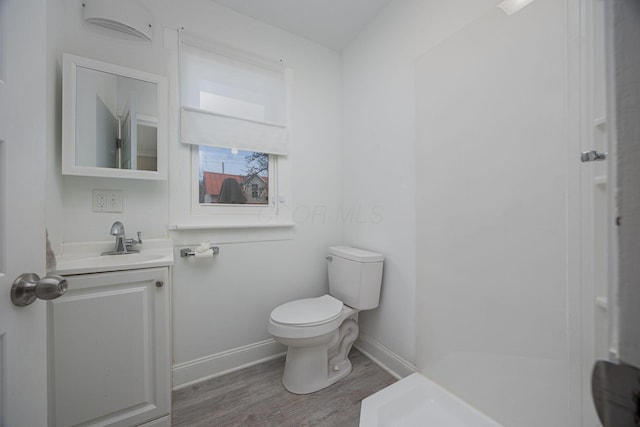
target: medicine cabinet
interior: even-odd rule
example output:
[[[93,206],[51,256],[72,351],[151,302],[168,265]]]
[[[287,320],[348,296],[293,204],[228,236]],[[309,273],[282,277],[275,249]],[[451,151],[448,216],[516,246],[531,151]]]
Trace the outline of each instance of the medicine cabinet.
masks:
[[[68,175],[133,178],[138,179],[167,179],[167,83],[164,77],[112,64],[68,54],[63,54],[63,88],[62,173]]]

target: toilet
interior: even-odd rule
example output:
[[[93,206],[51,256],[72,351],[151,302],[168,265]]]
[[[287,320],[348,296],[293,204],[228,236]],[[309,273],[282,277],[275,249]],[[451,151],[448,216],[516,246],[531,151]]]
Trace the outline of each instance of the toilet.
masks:
[[[384,258],[381,254],[346,246],[335,246],[328,249],[329,294],[314,298],[307,298],[288,302],[277,307],[271,313],[268,326],[268,330],[275,340],[288,347],[283,377],[283,385],[289,391],[296,394],[307,394],[323,389],[345,377],[351,372],[351,363],[347,356],[358,335],[357,313],[362,310],[368,310],[378,307]]]

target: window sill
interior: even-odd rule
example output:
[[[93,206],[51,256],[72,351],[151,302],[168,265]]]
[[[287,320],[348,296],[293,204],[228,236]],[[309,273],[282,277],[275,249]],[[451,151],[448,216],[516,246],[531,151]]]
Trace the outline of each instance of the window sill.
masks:
[[[292,222],[288,223],[283,223],[251,224],[210,224],[175,224],[169,225],[169,231],[192,230],[217,230],[224,229],[222,230],[245,229],[260,229],[265,228],[269,229],[278,228],[293,228],[296,224]]]
[[[173,224],[169,226],[169,232],[175,245],[192,245],[201,242],[215,242],[216,244],[237,243],[248,243],[272,241],[279,241],[292,240],[294,237],[294,228],[296,224],[292,222],[266,223],[243,223],[235,221],[222,224]]]

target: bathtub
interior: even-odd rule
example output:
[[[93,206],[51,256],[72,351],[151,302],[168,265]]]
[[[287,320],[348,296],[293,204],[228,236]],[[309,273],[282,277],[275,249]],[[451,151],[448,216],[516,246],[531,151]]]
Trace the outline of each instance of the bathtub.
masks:
[[[414,427],[418,426],[433,427],[503,427],[479,411],[419,373],[415,373],[366,398],[362,402],[359,427]]]

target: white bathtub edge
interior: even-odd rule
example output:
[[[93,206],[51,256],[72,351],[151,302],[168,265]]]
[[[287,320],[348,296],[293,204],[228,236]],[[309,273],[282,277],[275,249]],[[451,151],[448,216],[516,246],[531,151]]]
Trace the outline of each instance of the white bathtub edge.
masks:
[[[359,427],[379,427],[379,423],[380,409],[387,405],[392,404],[399,399],[403,399],[409,393],[419,392],[419,388],[432,390],[432,399],[439,400],[446,400],[463,410],[461,411],[472,413],[474,418],[477,417],[478,422],[483,423],[474,423],[469,426],[481,425],[487,427],[504,427],[474,406],[455,395],[420,373],[416,372],[364,399],[361,404],[360,419]]]

